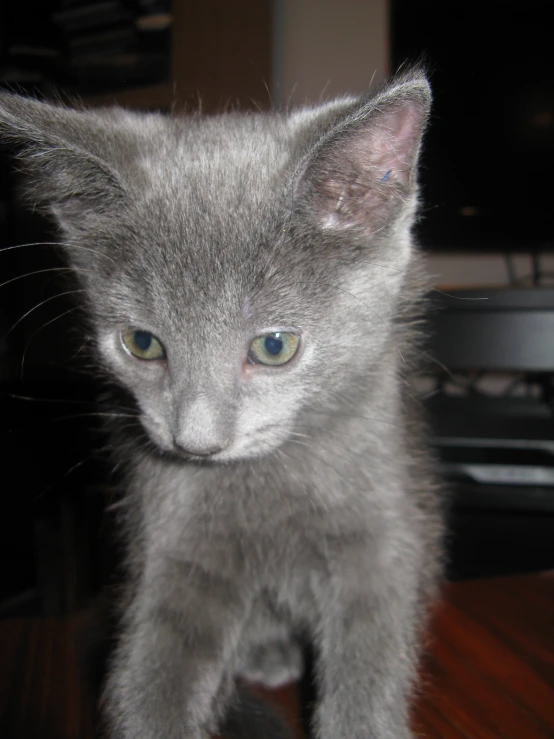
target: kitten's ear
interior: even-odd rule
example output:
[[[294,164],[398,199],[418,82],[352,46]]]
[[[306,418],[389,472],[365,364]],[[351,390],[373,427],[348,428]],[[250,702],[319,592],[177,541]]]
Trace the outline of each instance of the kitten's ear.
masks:
[[[102,137],[99,119],[93,114],[39,102],[35,100],[8,93],[0,93],[0,141],[12,145],[28,179],[28,192],[34,203],[42,206],[54,214],[60,225],[79,230],[80,225],[84,226],[88,216],[97,215],[123,197],[124,189],[116,172],[106,161],[102,146]]]
[[[431,98],[429,86],[423,74],[416,73],[394,82],[375,96],[359,100],[355,103],[348,102],[339,119],[319,140],[309,156],[297,188],[299,199],[309,210],[321,228],[339,230],[357,228],[370,234],[382,227],[398,209],[394,206],[406,201],[416,188],[415,172],[422,134],[428,117]]]

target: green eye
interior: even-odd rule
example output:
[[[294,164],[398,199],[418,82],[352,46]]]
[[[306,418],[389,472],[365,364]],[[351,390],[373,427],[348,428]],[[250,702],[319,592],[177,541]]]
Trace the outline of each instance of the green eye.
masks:
[[[248,358],[251,363],[260,364],[270,366],[280,366],[286,364],[294,357],[298,350],[300,342],[299,336],[295,334],[286,332],[274,332],[257,337],[252,342],[248,354]]]
[[[122,332],[122,342],[124,346],[130,354],[139,359],[146,360],[159,360],[165,358],[165,351],[162,344],[154,335],[147,331],[133,329]]]

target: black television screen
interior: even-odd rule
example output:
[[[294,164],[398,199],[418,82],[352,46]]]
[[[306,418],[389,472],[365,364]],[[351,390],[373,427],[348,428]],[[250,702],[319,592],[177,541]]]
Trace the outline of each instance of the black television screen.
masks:
[[[421,182],[423,187],[424,217],[419,226],[419,238],[424,247],[435,250],[467,249],[537,252],[554,249],[554,35],[551,19],[552,4],[547,0],[527,0],[518,2],[483,0],[440,2],[433,0],[391,0],[391,36],[393,69],[424,56],[430,70],[434,96],[432,119],[422,158]]]

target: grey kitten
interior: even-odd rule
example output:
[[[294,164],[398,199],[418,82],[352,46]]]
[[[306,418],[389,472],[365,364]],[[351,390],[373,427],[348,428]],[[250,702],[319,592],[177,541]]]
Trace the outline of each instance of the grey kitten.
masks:
[[[0,96],[0,126],[4,138],[15,143],[33,182],[32,196],[56,218],[64,238],[68,258],[83,288],[99,364],[131,398],[140,420],[123,418],[117,437],[128,475],[125,523],[128,546],[129,591],[119,644],[105,693],[113,736],[128,739],[198,739],[216,728],[233,698],[233,676],[240,675],[275,685],[298,676],[301,666],[300,639],[315,642],[319,695],[314,734],[321,739],[408,739],[408,712],[425,614],[440,572],[442,529],[440,499],[421,440],[421,422],[409,390],[410,351],[420,331],[413,324],[424,288],[411,235],[417,204],[416,163],[430,103],[429,86],[416,69],[367,97],[342,99],[289,114],[228,114],[214,117],[145,115],[116,110],[69,110],[10,95]]]

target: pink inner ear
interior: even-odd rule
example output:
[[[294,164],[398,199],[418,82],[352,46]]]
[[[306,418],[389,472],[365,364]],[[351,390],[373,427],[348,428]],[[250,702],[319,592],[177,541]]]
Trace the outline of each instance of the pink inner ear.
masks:
[[[319,176],[316,175],[316,190],[319,195],[320,222],[324,228],[348,228],[356,225],[368,230],[379,228],[386,220],[394,205],[409,187],[413,168],[417,158],[422,119],[420,107],[413,101],[400,101],[379,109],[373,109],[365,119],[351,124],[353,130],[346,130],[319,164]]]
[[[360,162],[360,166],[373,174],[372,179],[377,183],[385,181],[394,181],[405,186],[409,183],[410,177],[416,158],[421,125],[421,116],[417,106],[409,101],[393,106],[385,111],[371,115],[360,131],[353,137],[351,154]]]

